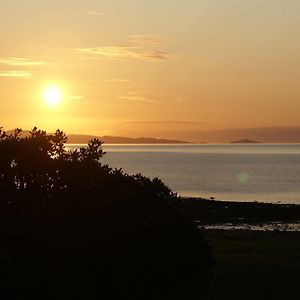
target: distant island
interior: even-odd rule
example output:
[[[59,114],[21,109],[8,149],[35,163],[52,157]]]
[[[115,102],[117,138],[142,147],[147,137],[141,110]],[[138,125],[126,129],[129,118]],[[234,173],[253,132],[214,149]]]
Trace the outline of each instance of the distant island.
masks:
[[[86,144],[91,140],[96,138],[99,139],[106,144],[189,144],[189,142],[180,140],[164,139],[160,139],[149,137],[142,137],[134,138],[130,137],[110,136],[98,136],[94,135],[76,134],[69,134],[68,137],[67,144]],[[29,130],[23,130],[20,135],[20,136],[25,137],[30,135]],[[14,130],[11,130],[6,133],[9,134],[13,134]]]
[[[102,136],[80,135],[72,134],[68,136],[68,140],[67,143],[74,144],[78,144],[83,143],[85,144],[92,139],[97,138],[104,142],[106,144],[187,144],[190,142],[178,140],[162,139],[144,137],[134,138],[129,137],[109,136]]]
[[[246,139],[242,139],[240,140],[230,142],[233,144],[240,143],[262,143],[254,140]]]

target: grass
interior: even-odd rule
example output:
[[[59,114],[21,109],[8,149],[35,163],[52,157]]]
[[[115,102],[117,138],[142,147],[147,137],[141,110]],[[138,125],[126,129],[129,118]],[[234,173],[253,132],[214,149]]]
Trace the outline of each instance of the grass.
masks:
[[[212,284],[212,292],[211,299],[239,299],[266,300],[270,299],[274,300],[278,299],[285,300],[300,299],[299,277],[300,275],[300,232],[270,232],[236,231],[206,230],[208,241],[213,250],[215,262],[214,278]]]

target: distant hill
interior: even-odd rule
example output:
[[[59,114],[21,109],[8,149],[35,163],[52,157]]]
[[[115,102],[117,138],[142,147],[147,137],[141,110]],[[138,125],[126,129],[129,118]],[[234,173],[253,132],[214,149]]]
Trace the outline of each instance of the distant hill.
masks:
[[[235,143],[233,144],[238,143],[260,143],[260,142],[248,139],[243,139],[239,140],[231,142],[231,143]]]
[[[69,135],[68,136],[68,143],[73,144],[87,143],[90,139],[98,138],[102,141],[107,144],[187,144],[190,142],[178,140],[161,139],[151,138],[141,137],[137,138],[112,136],[99,136],[83,135],[79,135],[71,134]]]
[[[128,137],[108,136],[99,136],[89,135],[71,134],[67,134],[68,138],[67,144],[86,144],[91,140],[97,138],[99,139],[106,144],[187,144],[190,142],[178,140],[162,139],[160,139],[143,137],[135,138]],[[23,130],[21,134],[22,138],[29,135],[29,131],[27,130]],[[11,134],[15,131],[11,130],[6,132],[8,133],[6,134]]]

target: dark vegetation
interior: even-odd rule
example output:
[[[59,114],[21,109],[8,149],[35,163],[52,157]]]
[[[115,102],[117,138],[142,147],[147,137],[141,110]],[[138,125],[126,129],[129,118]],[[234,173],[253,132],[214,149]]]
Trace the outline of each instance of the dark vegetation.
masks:
[[[240,230],[231,231],[221,230],[208,230],[207,237],[209,243],[214,250],[215,267],[214,272],[214,277],[212,281],[212,293],[210,299],[250,300],[280,300],[284,299],[289,300],[296,300],[300,299],[299,279],[300,265],[300,232],[260,232]]]
[[[98,300],[108,292],[110,298],[115,296],[134,299],[182,299],[201,298],[208,284],[211,264],[211,252],[201,234],[190,219],[181,211],[178,199],[166,185],[157,178],[152,180],[139,174],[129,175],[120,170],[113,170],[109,166],[101,164],[101,158],[104,154],[99,139],[91,140],[87,147],[71,152],[65,151],[66,135],[58,130],[53,136],[34,128],[28,137],[21,137],[18,128],[13,134],[8,135],[1,129],[0,134],[0,291],[2,299],[28,298],[49,299],[90,299],[94,294]]]

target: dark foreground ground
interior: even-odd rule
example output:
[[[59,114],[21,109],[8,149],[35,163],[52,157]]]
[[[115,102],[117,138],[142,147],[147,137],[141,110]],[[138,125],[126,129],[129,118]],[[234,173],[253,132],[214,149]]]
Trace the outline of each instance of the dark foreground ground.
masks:
[[[292,232],[287,231],[286,228],[290,228],[290,224],[300,224],[300,205],[282,204],[270,204],[254,202],[230,202],[190,198],[184,198],[179,205],[180,209],[201,227],[219,227],[230,228],[242,225],[246,228],[259,228],[261,231],[243,230],[229,230],[205,229],[206,236],[213,253],[214,263],[213,278],[209,300],[261,300],[287,300],[300,299],[300,231]],[[265,225],[281,223],[275,230],[264,231]]]
[[[213,250],[215,263],[214,276],[212,284],[212,293],[209,299],[253,300],[278,300],[284,300],[300,299],[300,232],[260,232],[248,231],[206,230],[207,238],[209,243]]]
[[[82,291],[85,296],[74,299],[95,299],[86,295],[87,291],[92,295],[90,286],[95,287],[103,294],[103,288],[123,295],[130,282],[129,291],[132,299],[142,299],[187,300],[192,299],[229,300],[287,300],[300,299],[300,232],[291,232],[278,230],[268,231],[232,230],[205,230],[205,239],[199,241],[199,246],[195,247],[185,238],[194,233],[198,240],[197,230],[186,231],[191,225],[185,218],[181,219],[182,213],[202,227],[227,223],[256,225],[275,222],[296,223],[300,222],[300,205],[279,205],[256,203],[223,202],[198,199],[178,199],[176,207],[180,214],[172,214],[160,207],[147,206],[137,214],[131,214],[131,207],[126,211],[114,208],[87,220],[81,204],[79,212],[72,217],[58,218],[44,225],[44,218],[29,222],[18,214],[3,214],[0,223],[0,299],[28,299],[24,297],[6,297],[15,291],[16,280],[23,285],[15,292],[19,295],[27,293],[28,287],[37,285],[43,287],[38,290],[34,289],[31,299],[71,299],[70,294],[58,297],[56,293],[61,284],[68,293],[77,296],[77,290]],[[210,275],[211,249],[213,256],[213,275],[208,292],[202,297],[201,281],[190,271],[202,269]],[[48,244],[39,243],[25,237],[34,233],[33,237],[48,236]],[[147,230],[136,236],[130,235],[132,228],[137,228],[137,224],[143,224]],[[162,284],[153,289],[153,279]],[[32,281],[28,271],[36,270]],[[130,290],[137,290],[137,297],[133,297]],[[166,296],[161,295],[161,285],[166,291]],[[203,279],[203,286],[208,287],[207,281]],[[185,276],[187,271],[192,277]],[[199,260],[199,267],[194,264]],[[1,284],[4,289],[1,295]],[[92,271],[98,272],[96,277]],[[140,283],[145,283],[145,288]],[[35,262],[33,266],[31,260]]]

